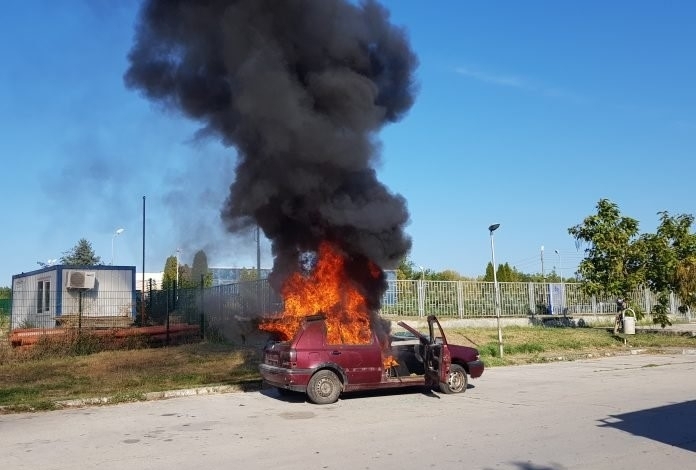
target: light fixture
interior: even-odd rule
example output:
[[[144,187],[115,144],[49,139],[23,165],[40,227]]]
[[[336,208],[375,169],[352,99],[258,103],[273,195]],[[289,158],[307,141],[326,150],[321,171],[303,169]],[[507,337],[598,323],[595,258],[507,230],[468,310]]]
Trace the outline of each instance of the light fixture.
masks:
[[[123,228],[118,228],[114,233],[112,237],[112,250],[111,265],[114,265],[114,241],[116,237],[117,236],[124,232],[125,229]]]
[[[503,356],[503,345],[501,324],[500,297],[497,279],[493,232],[499,228],[501,224],[491,224],[488,228],[490,234],[491,246],[492,260],[494,283],[495,309],[498,332],[499,352],[501,359]]]

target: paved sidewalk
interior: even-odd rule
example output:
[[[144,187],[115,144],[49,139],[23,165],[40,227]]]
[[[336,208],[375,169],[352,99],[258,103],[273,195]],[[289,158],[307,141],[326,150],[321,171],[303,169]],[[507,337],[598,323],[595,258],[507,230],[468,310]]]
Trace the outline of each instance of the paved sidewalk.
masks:
[[[689,333],[693,336],[696,336],[696,322],[691,322],[689,323],[673,323],[672,325],[668,325],[663,328],[659,324],[655,325],[636,325],[636,330],[645,331],[670,333],[675,334],[685,334]]]

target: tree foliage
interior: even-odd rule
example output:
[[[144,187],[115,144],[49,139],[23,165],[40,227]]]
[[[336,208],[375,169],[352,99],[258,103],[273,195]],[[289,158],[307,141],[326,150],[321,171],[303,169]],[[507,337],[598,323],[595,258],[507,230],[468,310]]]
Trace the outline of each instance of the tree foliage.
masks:
[[[239,281],[254,281],[259,279],[259,274],[256,268],[242,268],[239,273]]]
[[[580,263],[578,271],[582,279],[584,291],[589,295],[604,294],[617,297],[627,298],[630,293],[643,283],[643,255],[637,245],[639,224],[637,220],[622,216],[616,204],[602,198],[596,206],[597,214],[586,217],[582,223],[567,230],[578,241],[586,244],[585,257]]]
[[[676,270],[676,275],[677,293],[682,301],[682,305],[689,309],[696,307],[696,256],[692,255],[678,263]]]
[[[579,273],[582,278],[583,289],[588,295],[607,294],[625,298],[638,287],[645,286],[657,295],[658,302],[652,309],[653,321],[664,326],[670,323],[668,316],[671,292],[676,292],[681,300],[680,311],[694,306],[694,287],[696,283],[696,237],[691,230],[694,219],[691,215],[670,216],[668,212],[659,212],[660,224],[655,234],[638,234],[638,222],[634,219],[622,216],[616,204],[602,198],[597,205],[597,214],[585,218],[583,223],[567,229],[575,239],[586,244],[585,255],[579,266]]]
[[[469,280],[475,280],[461,275],[456,271],[448,269],[439,272],[432,269],[418,266],[406,255],[401,261],[396,270],[397,280],[418,280],[420,279],[434,281],[446,281]]]
[[[60,260],[61,264],[68,265],[75,265],[92,266],[101,264],[101,258],[95,254],[89,241],[83,238],[78,241],[78,242],[71,250],[64,252]]]
[[[498,264],[496,272],[496,277],[498,282],[542,282],[542,276],[539,274],[527,274],[522,272],[511,266],[507,262],[503,264]],[[487,263],[485,274],[481,280],[488,282],[494,282],[492,261]],[[554,281],[553,277],[545,279],[548,280]]]
[[[416,272],[417,268],[412,260],[406,255],[401,261],[396,271],[398,281],[399,280],[403,280],[416,279],[417,277]],[[417,273],[420,275],[420,272]]]
[[[207,256],[203,250],[200,250],[195,253],[191,270],[192,281],[197,282],[199,287],[202,281],[204,287],[211,287],[213,283],[212,273],[209,269],[208,265]]]
[[[175,285],[177,281],[177,274],[178,264],[176,256],[169,256],[166,261],[163,272],[162,283],[162,289],[167,290],[172,289]]]
[[[696,235],[690,232],[695,217],[686,214],[671,216],[668,212],[664,211],[658,213],[660,217],[660,223],[655,234],[646,234],[641,236],[640,243],[645,254],[646,284],[651,290],[657,294],[657,304],[654,308],[654,313],[663,325],[669,323],[668,315],[671,292],[677,292],[681,301],[680,310],[684,311],[694,305],[693,298],[696,292],[692,287],[696,282],[695,273],[692,267],[693,260],[696,259]]]
[[[177,256],[169,256],[165,263],[162,284],[162,289],[171,289],[176,284],[178,276],[178,288],[183,289],[201,288],[201,277],[203,280],[203,287],[211,287],[213,283],[213,276],[208,266],[207,257],[204,251],[200,250],[195,253],[192,267],[187,264],[181,264],[180,258],[177,262]]]

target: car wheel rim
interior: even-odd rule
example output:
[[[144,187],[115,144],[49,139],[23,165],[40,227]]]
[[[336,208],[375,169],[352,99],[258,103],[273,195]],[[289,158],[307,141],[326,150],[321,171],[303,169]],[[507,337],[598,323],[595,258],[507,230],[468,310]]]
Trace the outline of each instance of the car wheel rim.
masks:
[[[463,387],[464,381],[463,377],[461,373],[455,373],[450,373],[448,379],[448,385],[452,391],[460,391]]]
[[[330,381],[325,379],[323,379],[316,384],[315,390],[317,394],[323,397],[327,397],[331,395],[333,391],[333,387]]]

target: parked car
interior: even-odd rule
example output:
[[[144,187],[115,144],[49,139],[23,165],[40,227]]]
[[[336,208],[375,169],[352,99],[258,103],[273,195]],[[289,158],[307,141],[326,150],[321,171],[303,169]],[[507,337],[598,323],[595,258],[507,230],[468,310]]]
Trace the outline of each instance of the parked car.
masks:
[[[479,358],[479,351],[471,347],[449,344],[440,323],[435,316],[427,317],[429,334],[425,335],[403,322],[397,323],[407,331],[407,335],[392,335],[386,347],[381,344],[374,331],[368,344],[327,344],[325,316],[320,315],[307,316],[291,341],[269,341],[263,350],[263,361],[260,365],[260,373],[266,384],[277,388],[281,394],[291,391],[306,393],[310,401],[316,404],[329,404],[337,401],[341,393],[365,390],[422,386],[437,388],[444,393],[460,393],[467,389],[469,377],[478,379],[484,371],[484,364]]]

